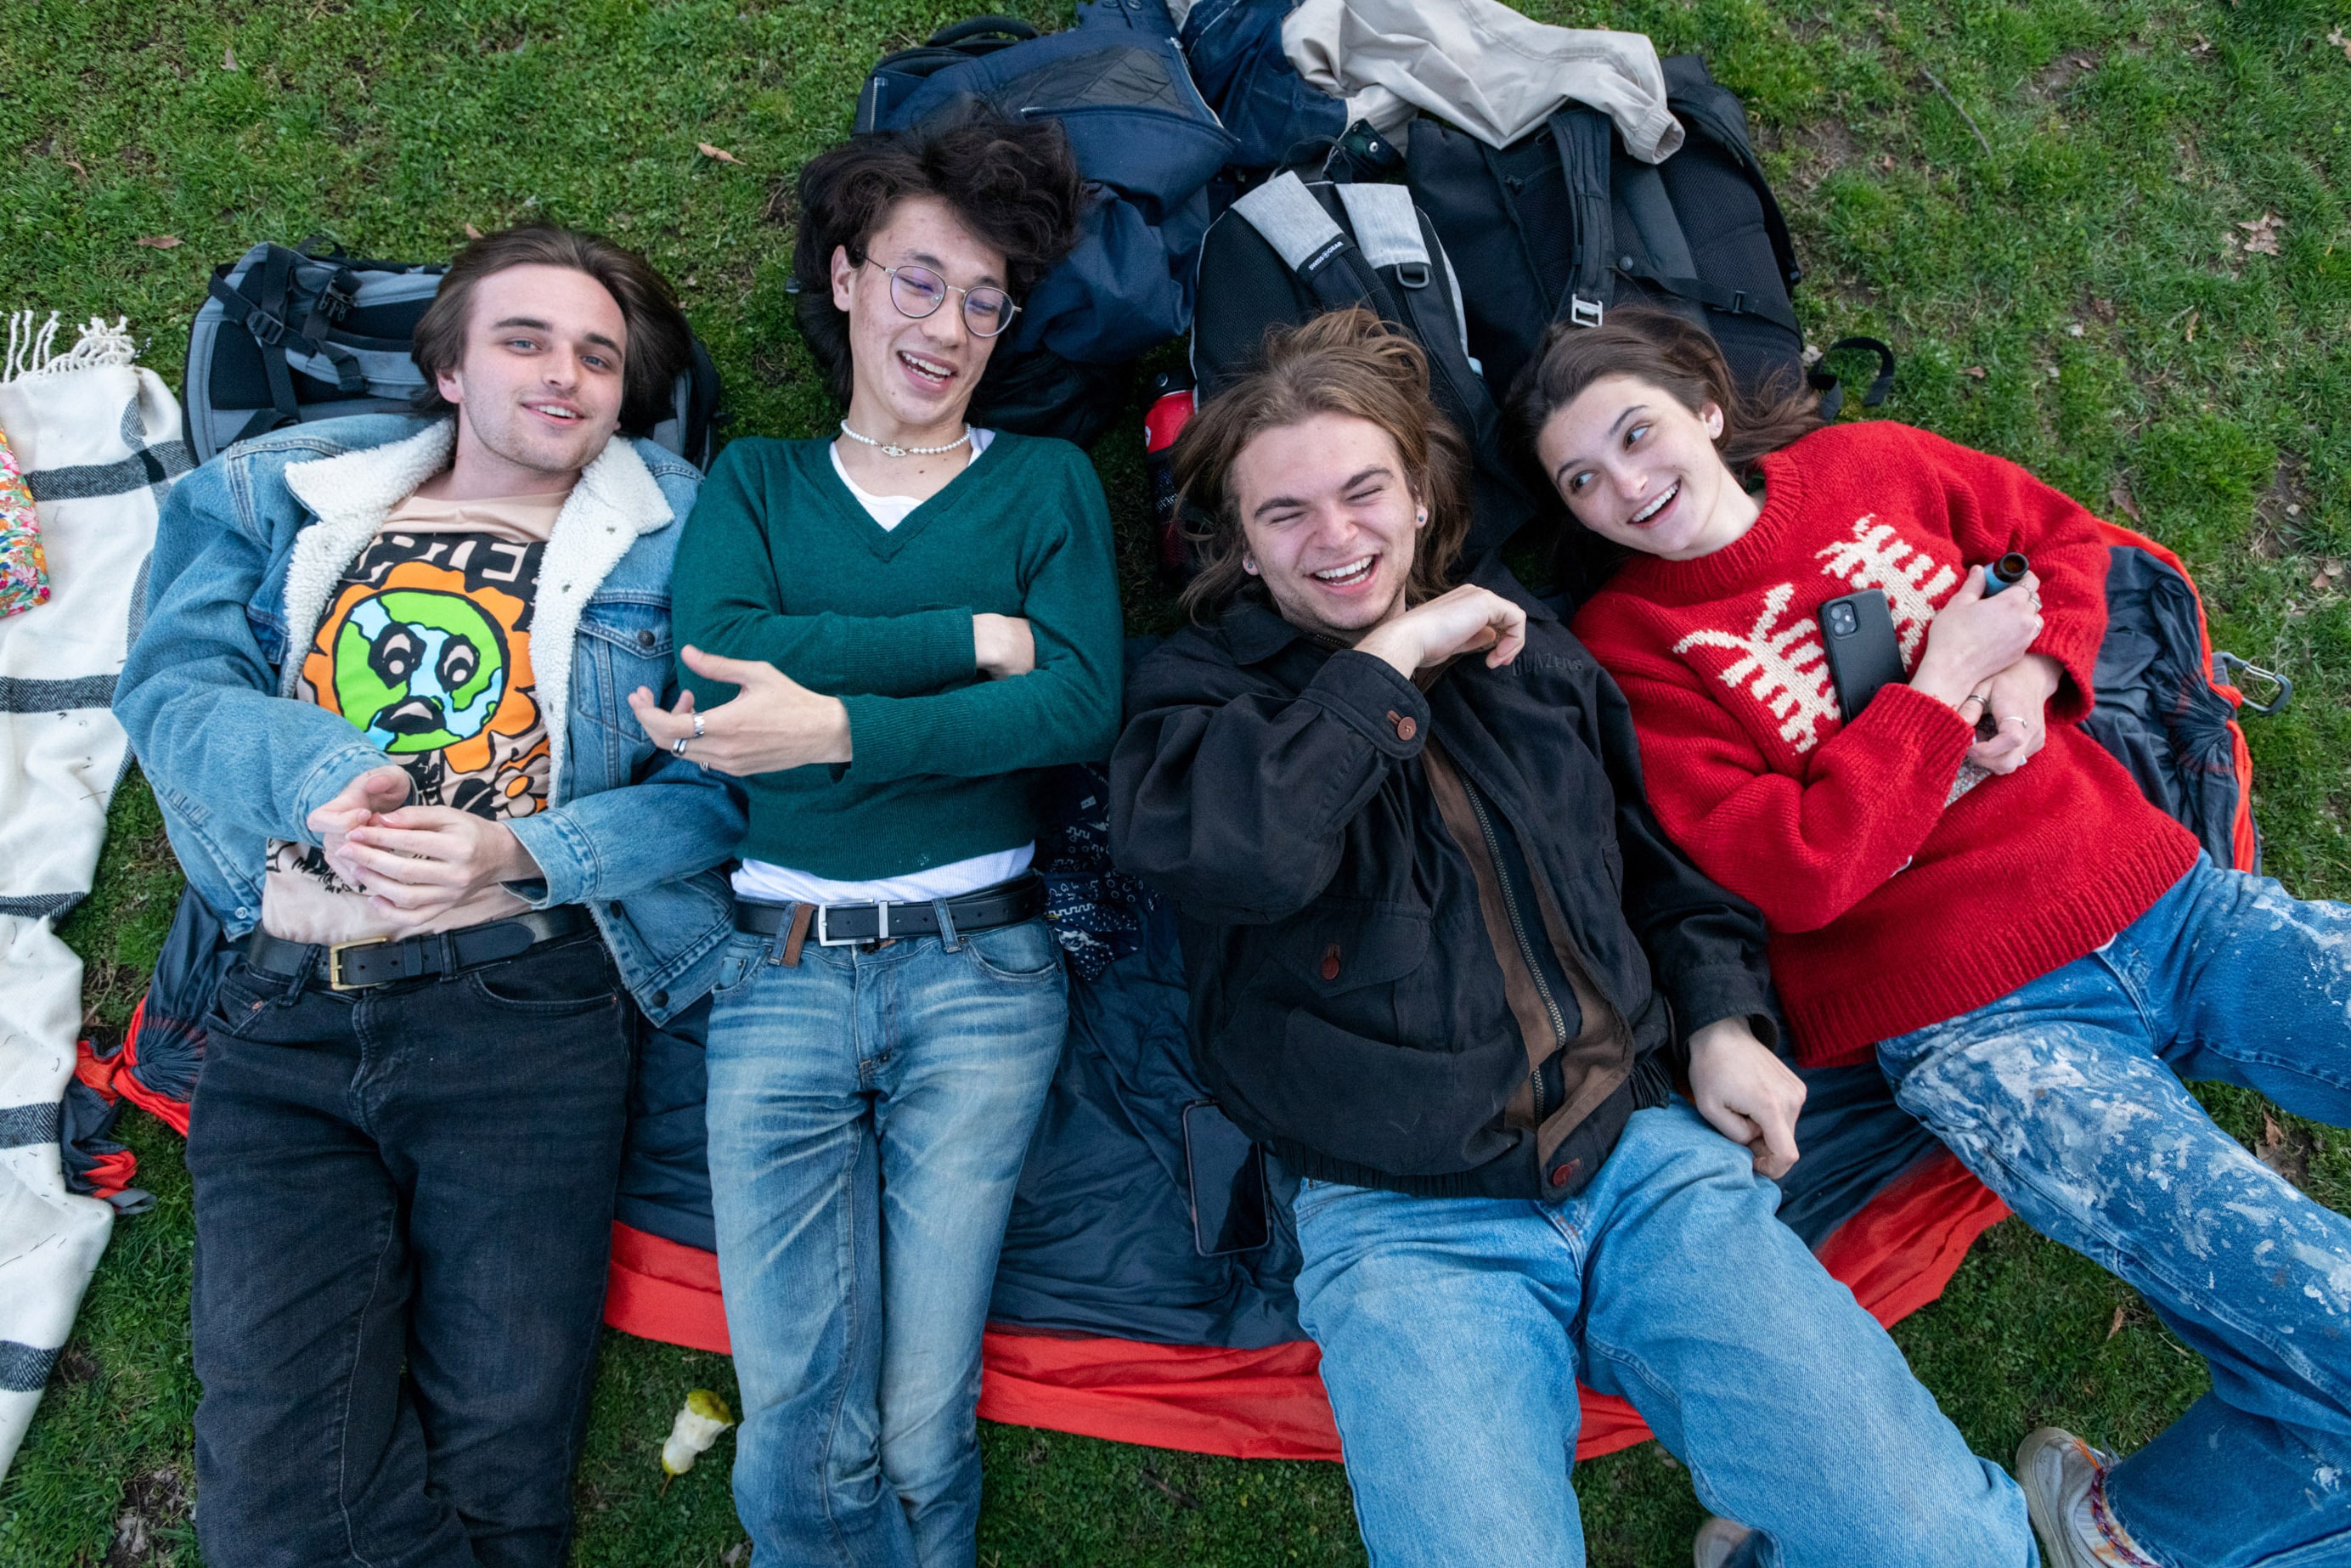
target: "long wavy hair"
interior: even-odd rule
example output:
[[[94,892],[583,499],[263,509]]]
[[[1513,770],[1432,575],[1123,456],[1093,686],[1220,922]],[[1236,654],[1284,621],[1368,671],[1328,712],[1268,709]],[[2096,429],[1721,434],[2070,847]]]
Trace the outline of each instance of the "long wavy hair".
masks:
[[[1395,442],[1410,489],[1430,516],[1420,531],[1405,588],[1406,604],[1418,604],[1447,590],[1471,522],[1465,479],[1470,464],[1468,445],[1431,399],[1428,360],[1419,345],[1365,308],[1352,307],[1268,332],[1259,364],[1204,404],[1186,424],[1170,454],[1177,490],[1196,526],[1191,531],[1202,569],[1180,597],[1194,621],[1207,621],[1243,594],[1265,595],[1264,588],[1245,571],[1246,538],[1231,474],[1240,454],[1257,435],[1327,413],[1353,416],[1376,425]]]
[[[1772,382],[1752,395],[1740,391],[1712,334],[1679,315],[1648,306],[1611,307],[1600,327],[1553,326],[1535,359],[1522,371],[1510,396],[1510,413],[1529,450],[1548,421],[1600,379],[1626,376],[1654,387],[1697,415],[1709,401],[1722,410],[1725,426],[1714,444],[1725,465],[1742,480],[1757,460],[1823,425],[1816,395],[1799,380],[1792,385]],[[1579,600],[1605,579],[1628,552],[1583,528],[1570,507],[1555,564],[1560,583]]]

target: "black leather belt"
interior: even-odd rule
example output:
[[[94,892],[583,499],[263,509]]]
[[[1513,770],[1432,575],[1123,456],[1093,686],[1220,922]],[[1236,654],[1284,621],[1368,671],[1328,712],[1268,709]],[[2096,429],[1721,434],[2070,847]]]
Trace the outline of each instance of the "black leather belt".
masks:
[[[810,933],[821,946],[838,946],[938,934],[942,928],[933,902],[905,902],[816,905]],[[957,932],[984,930],[1035,918],[1046,909],[1046,896],[1043,880],[1034,874],[944,900]],[[735,928],[748,935],[773,936],[792,926],[799,904],[737,902]]]
[[[330,944],[313,944],[280,939],[256,928],[246,939],[243,955],[249,968],[291,981],[323,953],[322,972],[331,990],[350,992],[410,979],[444,976],[517,956],[538,945],[593,930],[592,919],[579,905],[565,905],[432,934]]]

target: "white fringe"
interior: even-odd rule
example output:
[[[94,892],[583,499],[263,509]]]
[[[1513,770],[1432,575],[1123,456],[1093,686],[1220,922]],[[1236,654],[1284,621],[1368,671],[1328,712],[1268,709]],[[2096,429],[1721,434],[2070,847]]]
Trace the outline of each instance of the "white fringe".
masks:
[[[70,350],[59,354],[53,350],[60,321],[59,312],[51,311],[43,322],[36,310],[26,309],[10,314],[6,361],[0,370],[0,384],[70,373],[79,370],[109,366],[129,366],[136,362],[137,346],[128,329],[127,318],[119,318],[110,325],[96,315],[81,327],[78,340]]]

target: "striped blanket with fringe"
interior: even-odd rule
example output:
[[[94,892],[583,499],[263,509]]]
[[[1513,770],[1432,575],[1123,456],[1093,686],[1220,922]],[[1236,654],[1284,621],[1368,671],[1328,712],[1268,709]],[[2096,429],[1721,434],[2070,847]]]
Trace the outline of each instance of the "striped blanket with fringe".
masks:
[[[55,924],[90,891],[112,792],[130,761],[126,736],[109,710],[113,688],[144,601],[145,573],[163,494],[193,463],[182,439],[179,404],[159,377],[135,364],[136,347],[123,322],[89,321],[71,349],[57,352],[57,317],[13,316],[0,401],[0,424],[34,499],[52,589],[48,601],[0,620],[0,1477],[5,1477],[110,1235],[115,1209],[106,1201],[70,1193],[61,1166],[60,1134],[81,1030],[81,962],[56,935]]]

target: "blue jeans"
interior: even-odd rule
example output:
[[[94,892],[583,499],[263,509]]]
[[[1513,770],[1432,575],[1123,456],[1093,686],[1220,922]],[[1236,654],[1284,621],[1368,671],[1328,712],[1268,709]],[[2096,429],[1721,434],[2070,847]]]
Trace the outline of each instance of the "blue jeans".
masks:
[[[2179,1422],[2107,1475],[2106,1501],[2140,1546],[2173,1568],[2351,1563],[2351,1221],[2312,1200],[2259,1163],[2209,1117],[2180,1080],[2216,1080],[2252,1089],[2291,1111],[2336,1125],[2351,1125],[2351,907],[2293,900],[2275,881],[2220,869],[2204,858],[2147,912],[2102,948],[1966,1015],[1881,1043],[1878,1057],[1900,1101],[2032,1228],[2097,1261],[2137,1289],[2172,1332],[2210,1362],[2213,1386]]]
[[[206,1561],[251,1568],[402,1564],[403,1568],[556,1568],[566,1560],[572,1519],[571,1479],[587,1422],[626,1110],[633,1023],[611,956],[591,935],[453,977],[337,995],[315,974],[291,983],[233,965],[207,1016],[207,1057],[193,1104],[185,1159],[194,1186],[193,1359],[204,1394],[194,1418],[198,1537]]]
[[[1310,1180],[1294,1204],[1303,1262],[1297,1284],[1301,1322],[1318,1343],[1364,1537],[1375,1568],[1580,1568],[1586,1557],[1571,1477],[1581,1413],[1574,1380],[1629,1399],[1689,1473],[1705,1505],[1756,1530],[1737,1563],[1827,1568],[1896,1563],[1909,1568],[2009,1568],[2038,1563],[2021,1493],[2003,1470],[1974,1456],[1884,1332],[1775,1218],[1778,1189],[1752,1173],[1751,1159],[1680,1101],[1636,1114],[1586,1191],[1555,1208],[1530,1200],[1420,1197]]]
[[[1056,940],[1041,919],[967,935],[901,940],[872,951],[806,944],[798,967],[781,964],[782,938],[738,936],[722,966],[708,1034],[708,1155],[722,1288],[744,1408],[733,1478],[737,1512],[754,1544],[753,1568],[825,1564],[956,1568],[974,1563],[981,1481],[976,1431],[982,1339],[992,1280],[1023,1155],[1057,1064],[1067,1025],[1066,983]]]

